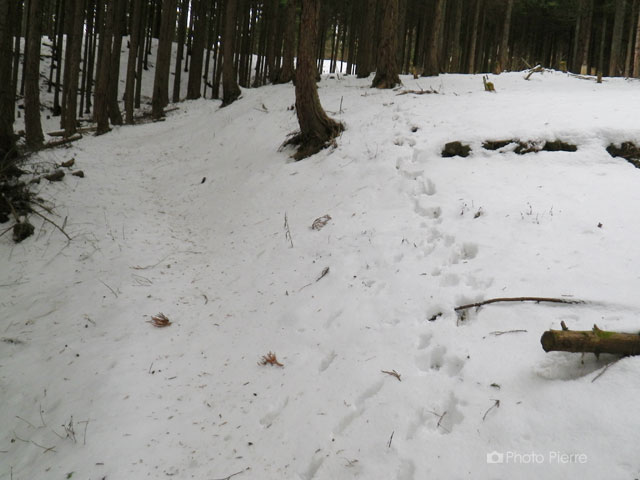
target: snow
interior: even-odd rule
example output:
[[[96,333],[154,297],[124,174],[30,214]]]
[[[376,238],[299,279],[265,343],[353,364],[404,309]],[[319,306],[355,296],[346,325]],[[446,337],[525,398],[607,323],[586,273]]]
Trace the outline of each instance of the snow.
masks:
[[[401,77],[406,89],[436,88],[440,94],[416,95],[369,89],[370,80],[340,75],[323,76],[319,91],[324,108],[348,126],[334,147],[296,164],[278,147],[297,126],[291,84],[244,90],[242,99],[223,109],[211,99],[184,102],[162,122],[116,128],[108,135],[84,138],[67,149],[44,151],[30,161],[56,165],[73,157],[87,176],[39,186],[39,194],[55,204],[56,219],[74,239],[70,242],[49,223],[36,224],[36,235],[15,246],[7,235],[0,238],[0,479],[77,478],[223,478],[360,479],[485,478],[635,478],[640,475],[634,419],[640,387],[638,358],[623,358],[594,380],[615,357],[543,352],[538,338],[564,320],[571,329],[638,330],[640,172],[620,158],[611,158],[604,149],[610,142],[640,141],[636,123],[640,92],[637,80],[607,79],[601,84],[552,71],[524,80],[522,72],[491,76],[498,93],[483,92],[481,75],[442,75],[436,78]],[[510,146],[496,152],[482,149],[482,141],[508,139],[561,140],[578,144],[578,152],[544,152],[516,155]],[[585,300],[584,304],[497,303],[457,316],[454,307],[486,298],[540,296]],[[440,158],[442,145],[457,139],[472,146],[470,157]],[[147,320],[161,311],[174,323],[155,329]],[[311,230],[312,221],[328,213],[332,218],[321,230]],[[285,367],[258,365],[272,351]],[[502,464],[487,463],[492,451],[502,455]],[[398,371],[402,381],[381,371]]]

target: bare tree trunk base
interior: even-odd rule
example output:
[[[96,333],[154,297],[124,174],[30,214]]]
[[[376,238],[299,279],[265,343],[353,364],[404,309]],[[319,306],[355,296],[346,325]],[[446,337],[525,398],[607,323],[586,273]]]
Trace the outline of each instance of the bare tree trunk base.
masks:
[[[336,145],[335,138],[341,134],[344,129],[343,123],[333,122],[327,132],[326,138],[322,138],[312,135],[305,136],[300,132],[294,134],[281,145],[285,147],[290,145],[297,146],[297,151],[292,157],[297,161],[298,161],[313,155],[326,148]]]
[[[595,324],[592,331],[551,330],[544,332],[541,338],[541,343],[545,352],[554,351],[561,351],[579,353],[593,353],[597,355],[604,353],[623,355],[640,355],[640,334],[619,333],[600,330]]]

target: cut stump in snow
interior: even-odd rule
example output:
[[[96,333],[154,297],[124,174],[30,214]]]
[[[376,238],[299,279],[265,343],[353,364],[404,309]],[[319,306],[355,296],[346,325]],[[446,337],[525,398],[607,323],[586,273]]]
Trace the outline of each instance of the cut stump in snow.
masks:
[[[640,334],[623,333],[604,331],[594,325],[593,329],[589,331],[551,330],[544,332],[541,338],[541,343],[545,352],[556,351],[561,351],[579,353],[593,353],[597,355],[604,353],[623,355],[640,355]]]

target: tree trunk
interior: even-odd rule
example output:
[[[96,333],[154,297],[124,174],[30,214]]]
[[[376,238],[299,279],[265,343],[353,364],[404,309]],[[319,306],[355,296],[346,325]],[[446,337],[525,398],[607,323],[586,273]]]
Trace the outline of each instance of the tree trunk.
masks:
[[[15,98],[12,80],[12,65],[13,61],[12,42],[12,25],[11,18],[12,8],[15,4],[14,0],[0,0],[0,175],[10,162],[16,155],[16,138],[13,131],[14,115],[13,116]]]
[[[620,76],[623,72],[623,68],[621,60],[621,50],[623,31],[625,20],[626,4],[626,0],[616,0],[616,6],[614,23],[612,36],[609,69],[608,76]]]
[[[185,39],[186,33],[187,19],[189,8],[189,0],[181,0],[180,13],[177,36],[177,48],[176,63],[174,73],[174,78],[172,100],[174,103],[180,101],[181,78]]]
[[[100,41],[94,98],[94,114],[97,125],[96,135],[101,135],[109,131],[108,96],[108,91],[111,62],[112,39],[114,15],[114,3],[108,0],[106,11],[102,8],[100,17],[103,19],[99,37]]]
[[[143,0],[133,0],[133,12],[130,31],[130,38],[125,86],[125,119],[127,124],[134,124],[134,91],[136,72],[136,62],[138,54],[139,44],[141,33],[141,19],[142,4]]]
[[[378,54],[376,74],[372,83],[372,87],[377,88],[391,88],[400,83],[398,73],[397,50],[397,34],[396,34],[398,14],[398,0],[384,0],[383,4],[382,19],[382,30],[380,33],[380,43],[378,47]]]
[[[628,37],[627,44],[625,63],[624,72],[624,77],[629,77],[631,74],[634,41],[635,27],[638,15],[637,16],[638,8],[638,0],[633,0],[631,11],[631,15],[629,23]]]
[[[286,12],[286,27],[284,43],[284,50],[283,65],[280,74],[275,83],[287,83],[293,80],[294,74],[295,39],[296,31],[296,4],[295,0],[288,0]]]
[[[40,49],[41,39],[41,0],[30,0],[29,16],[30,20],[30,27],[27,42],[26,54],[27,58],[25,68],[25,99],[24,97],[26,142],[27,146],[32,148],[36,148],[42,145],[44,138],[41,123],[40,113],[39,82]]]
[[[604,353],[623,355],[640,355],[640,335],[636,334],[622,333],[602,331],[594,324],[593,331],[550,330],[543,333],[541,339],[541,343],[545,352],[554,351],[561,351],[579,353],[584,353],[589,352],[598,355]]]
[[[188,78],[187,99],[196,99],[201,97],[201,86],[203,62],[207,24],[206,15],[207,2],[204,0],[194,0],[195,16],[195,22],[193,28],[193,42],[191,52],[191,64]]]
[[[63,110],[62,127],[65,131],[65,136],[68,137],[76,133],[77,129],[77,93],[78,89],[84,24],[84,0],[74,0],[72,21],[70,23],[72,30],[70,37],[66,44],[71,48],[70,55],[67,56],[68,62],[68,75],[67,82],[64,86],[66,104]]]
[[[472,28],[468,55],[468,73],[472,74],[476,73],[476,55],[477,45],[478,29],[479,25],[482,0],[475,0],[476,4],[475,7],[475,11],[473,21],[471,28]]]
[[[584,75],[590,73],[588,72],[589,60],[589,48],[591,39],[593,4],[593,0],[584,0],[581,25],[580,52],[580,61],[581,69],[580,73]]]
[[[638,10],[638,14],[636,28],[635,50],[634,54],[633,71],[633,77],[640,78],[640,7]]]
[[[234,102],[240,95],[241,91],[237,82],[237,76],[234,61],[234,47],[236,28],[237,6],[237,0],[227,0],[225,16],[225,23],[223,45],[223,98],[222,107],[227,106]]]
[[[451,60],[449,71],[457,73],[461,71],[460,58],[461,60],[461,44],[460,46],[463,6],[463,2],[466,0],[456,0],[455,21],[451,43],[452,43]]]
[[[152,101],[152,118],[157,119],[162,117],[164,113],[164,108],[168,103],[169,74],[170,70],[171,50],[176,18],[176,4],[177,0],[163,0],[161,26],[157,51],[156,64]]]
[[[109,117],[113,125],[122,125],[123,121],[118,99],[120,72],[120,64],[122,41],[123,34],[126,30],[125,19],[125,6],[126,0],[112,0],[116,3],[114,15],[114,37],[112,46],[111,63],[111,69],[109,77],[108,94],[108,107]]]
[[[366,78],[371,74],[372,68],[372,41],[375,28],[376,6],[376,0],[363,0],[363,19],[358,37],[358,43],[356,71],[357,78]]]
[[[318,33],[318,24],[320,0],[302,0],[302,11],[295,90],[296,98],[296,110],[301,133],[285,143],[299,145],[298,152],[294,155],[295,159],[300,160],[316,153],[322,149],[344,129],[343,125],[329,118],[321,106],[317,90],[316,79],[317,72],[316,63],[316,45]]]
[[[432,25],[429,38],[429,44],[427,52],[427,57],[422,74],[422,76],[437,76],[440,72],[440,60],[439,43],[441,35],[441,28],[446,4],[446,0],[436,0],[435,9]]]
[[[509,41],[511,26],[511,20],[514,0],[508,0],[507,8],[504,21],[503,28],[499,50],[499,55],[497,65],[495,71],[498,74],[508,68],[509,50]]]

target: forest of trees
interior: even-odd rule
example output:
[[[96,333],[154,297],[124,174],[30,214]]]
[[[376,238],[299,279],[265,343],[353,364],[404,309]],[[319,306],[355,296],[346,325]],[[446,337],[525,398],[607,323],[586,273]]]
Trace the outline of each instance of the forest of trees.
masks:
[[[640,77],[640,0],[112,0],[0,0],[0,168],[17,154],[14,121],[20,109],[25,118],[24,146],[36,150],[44,141],[41,120],[40,87],[53,93],[53,105],[47,105],[46,115],[58,116],[65,137],[74,136],[84,121],[96,122],[98,135],[107,132],[111,126],[135,122],[134,111],[142,104],[141,85],[152,61],[155,65],[150,113],[159,119],[169,101],[180,101],[181,83],[187,84],[186,99],[220,98],[224,107],[239,98],[242,88],[295,81],[296,63],[300,77],[296,83],[297,107],[302,132],[297,142],[321,143],[342,129],[323,113],[314,90],[322,60],[330,61],[330,71],[366,77],[376,72],[371,86],[388,89],[399,83],[398,73],[430,76],[445,72],[470,73],[518,70],[539,65],[577,73]],[[119,78],[121,55],[127,55],[125,78]],[[177,55],[172,62],[172,44],[177,44]]]

